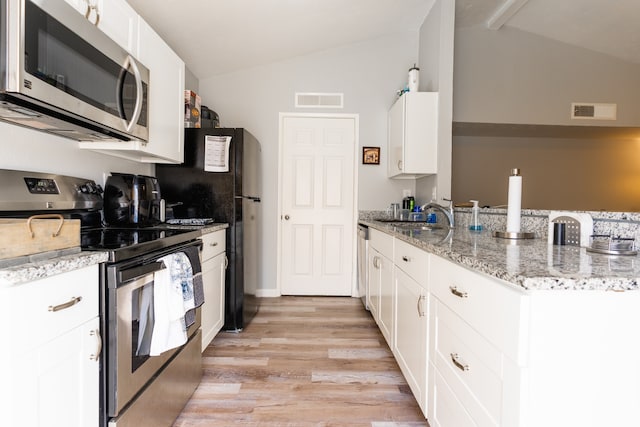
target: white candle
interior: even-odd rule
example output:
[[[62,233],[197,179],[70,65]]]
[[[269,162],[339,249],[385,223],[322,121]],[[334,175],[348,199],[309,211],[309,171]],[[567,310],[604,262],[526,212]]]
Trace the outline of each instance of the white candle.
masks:
[[[520,233],[521,204],[522,180],[519,169],[513,169],[510,177],[509,178],[508,199],[507,216],[507,232]]]

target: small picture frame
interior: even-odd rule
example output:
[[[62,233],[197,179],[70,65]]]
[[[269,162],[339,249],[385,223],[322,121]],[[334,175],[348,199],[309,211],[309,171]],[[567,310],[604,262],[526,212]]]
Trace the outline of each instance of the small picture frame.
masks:
[[[363,154],[362,163],[367,164],[380,165],[380,147],[363,147]]]

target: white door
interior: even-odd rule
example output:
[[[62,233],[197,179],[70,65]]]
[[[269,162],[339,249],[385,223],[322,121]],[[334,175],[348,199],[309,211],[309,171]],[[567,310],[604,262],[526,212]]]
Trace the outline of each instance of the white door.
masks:
[[[355,154],[357,142],[357,116],[289,116],[283,115],[281,121],[282,148],[281,223],[280,281],[282,295],[322,295],[349,296],[353,294],[355,227]]]

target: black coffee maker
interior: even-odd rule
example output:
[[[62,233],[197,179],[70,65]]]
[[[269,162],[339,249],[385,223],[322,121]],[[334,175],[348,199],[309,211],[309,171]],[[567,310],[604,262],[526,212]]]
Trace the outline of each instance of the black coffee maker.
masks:
[[[162,217],[162,202],[160,189],[157,178],[149,176],[113,172],[106,180],[104,194],[104,219],[108,226],[137,227],[145,227],[160,224]]]

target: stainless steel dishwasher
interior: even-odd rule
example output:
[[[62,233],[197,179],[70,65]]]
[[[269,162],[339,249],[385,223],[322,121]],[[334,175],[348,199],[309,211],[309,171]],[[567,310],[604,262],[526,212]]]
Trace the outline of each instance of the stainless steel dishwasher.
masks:
[[[358,272],[357,276],[358,284],[358,291],[363,303],[365,309],[369,310],[367,302],[369,289],[368,270],[367,265],[368,251],[369,227],[363,224],[358,224],[358,239],[357,256]]]

